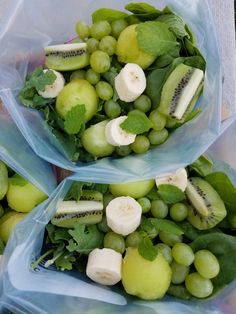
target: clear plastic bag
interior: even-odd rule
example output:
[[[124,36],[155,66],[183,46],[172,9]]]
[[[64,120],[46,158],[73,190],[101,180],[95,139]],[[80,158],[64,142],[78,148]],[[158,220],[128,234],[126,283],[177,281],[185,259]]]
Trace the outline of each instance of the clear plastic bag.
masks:
[[[129,0],[115,1],[100,0],[96,1],[72,0],[65,2],[57,0],[51,1],[15,1],[7,4],[3,11],[0,29],[0,43],[1,47],[0,56],[0,94],[5,105],[22,133],[35,152],[44,159],[63,168],[75,171],[81,171],[92,176],[98,176],[106,171],[107,177],[111,178],[115,176],[117,180],[132,180],[151,177],[155,174],[167,172],[174,170],[170,168],[184,166],[196,159],[199,155],[205,151],[219,133],[220,123],[221,91],[222,91],[221,70],[215,30],[211,14],[206,1],[198,0],[186,0],[148,1],[152,6],[161,7],[167,4],[186,21],[198,38],[198,46],[207,60],[206,76],[204,93],[200,103],[202,114],[175,131],[166,143],[140,156],[136,155],[118,159],[110,158],[105,158],[90,164],[80,163],[74,164],[67,157],[60,144],[46,126],[44,121],[38,112],[20,106],[16,97],[23,83],[27,72],[42,62],[43,47],[51,43],[62,43],[73,36],[75,22],[79,19],[90,21],[91,13],[99,7],[110,7],[123,10],[125,4],[130,2]]]
[[[143,301],[127,296],[118,288],[103,287],[92,283],[85,275],[78,272],[58,272],[52,267],[47,269],[39,265],[33,272],[30,268],[31,265],[40,254],[42,245],[45,227],[55,212],[57,203],[63,199],[73,180],[80,181],[88,181],[104,183],[109,183],[106,174],[89,178],[77,173],[62,182],[54,192],[46,204],[39,206],[33,215],[28,216],[23,224],[17,227],[5,251],[5,264],[2,270],[2,296],[0,300],[0,305],[2,309],[6,308],[16,311],[13,313],[45,313],[49,314],[53,313],[62,314],[66,313],[103,314],[109,313],[146,314],[169,313],[181,314],[185,313],[191,314],[204,313],[208,314],[227,313],[235,313],[235,308],[233,304],[234,298],[236,291],[236,281],[234,282],[225,289],[215,298],[207,301],[182,301],[175,298],[167,297],[160,301],[148,302]],[[221,170],[228,174],[235,185],[236,181],[235,145],[232,145],[232,134],[235,134],[236,122],[234,122],[228,130],[222,134],[217,143],[210,148],[206,153],[214,159],[215,170]],[[225,161],[230,162],[230,164],[225,163]]]

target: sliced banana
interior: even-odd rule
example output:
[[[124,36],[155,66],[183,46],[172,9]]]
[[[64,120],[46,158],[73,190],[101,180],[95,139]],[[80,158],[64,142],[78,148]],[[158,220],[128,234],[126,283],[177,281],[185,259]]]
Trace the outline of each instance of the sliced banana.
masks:
[[[50,69],[45,69],[44,72],[45,73],[49,70],[53,72],[56,76],[56,78],[52,85],[46,85],[44,91],[39,91],[38,93],[44,98],[53,98],[57,97],[59,93],[60,93],[63,88],[65,84],[65,80],[63,76],[60,72]]]
[[[185,191],[185,190],[187,186],[187,173],[185,169],[186,168],[179,168],[175,173],[167,174],[164,175],[156,178],[156,185],[157,187],[163,184],[167,184],[174,185],[183,191]]]
[[[89,278],[94,281],[100,284],[107,285],[114,285],[121,280],[121,274],[122,256],[121,254],[111,249],[107,248],[99,249],[97,248],[91,251],[89,255],[86,269],[86,273]]]
[[[146,86],[146,78],[144,72],[140,66],[134,63],[127,63],[120,72],[115,78],[115,88],[120,99],[126,102],[131,102],[138,98],[143,92],[145,90]]]
[[[113,119],[109,122],[108,123],[105,128],[105,136],[108,143],[114,146],[123,146],[128,145],[134,142],[136,137],[136,134],[130,133],[127,132],[120,127],[120,124],[126,120],[127,116],[120,116],[120,117]]]
[[[123,197],[118,197],[110,201],[106,209],[106,213],[107,223],[110,228],[115,232],[124,236],[125,236],[135,231],[140,224],[141,220],[142,209],[140,205],[134,198],[127,196],[121,196]]]

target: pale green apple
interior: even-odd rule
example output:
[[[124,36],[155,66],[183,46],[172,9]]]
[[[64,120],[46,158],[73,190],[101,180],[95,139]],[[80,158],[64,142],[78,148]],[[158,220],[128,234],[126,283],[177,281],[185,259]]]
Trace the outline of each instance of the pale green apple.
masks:
[[[155,184],[155,180],[153,179],[149,180],[141,181],[127,183],[121,184],[110,184],[109,187],[110,192],[115,196],[129,196],[135,198],[140,198],[144,196],[148,193],[149,193],[152,188],[153,188]]]
[[[11,211],[7,213],[0,219],[0,237],[3,241],[6,244],[13,230],[18,223],[23,219],[24,219],[27,214],[23,213],[13,212],[15,211]]]

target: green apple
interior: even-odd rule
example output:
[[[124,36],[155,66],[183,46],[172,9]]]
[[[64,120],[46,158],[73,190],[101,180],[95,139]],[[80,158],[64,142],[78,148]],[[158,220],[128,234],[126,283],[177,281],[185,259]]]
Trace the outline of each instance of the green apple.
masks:
[[[8,187],[8,171],[6,166],[1,160],[0,163],[0,199],[1,201],[4,197],[7,191]]]
[[[103,157],[111,155],[115,149],[115,147],[108,143],[105,136],[105,128],[107,124],[109,121],[108,120],[104,120],[104,121],[98,123],[89,127],[89,128],[85,130],[81,138],[82,143],[85,150],[89,152],[91,154],[96,157]]]
[[[148,300],[152,300],[159,299],[163,297],[167,291],[170,285],[172,272],[170,267],[168,263],[162,255],[158,253],[154,261],[150,261],[142,257],[139,253],[137,248],[128,248],[125,256],[123,260],[122,269],[122,283],[126,292],[129,294],[137,296],[142,299]]]
[[[117,44],[116,53],[118,57],[118,60],[123,63],[135,63],[137,64],[144,69],[145,69],[153,63],[156,57],[148,54],[141,50],[138,45],[136,28],[137,24],[133,24],[125,28],[121,33],[118,39]]]
[[[110,184],[109,187],[110,192],[115,196],[129,196],[135,198],[140,198],[144,196],[148,193],[149,193],[155,184],[155,180],[154,179],[150,179],[150,180],[141,181],[133,182],[122,184]]]
[[[81,79],[75,79],[66,85],[62,90],[57,97],[56,102],[56,110],[59,115],[64,119],[71,108],[77,105],[84,105],[86,110],[85,115],[85,120],[87,121],[91,119],[96,112],[98,108],[98,97],[96,93],[95,89],[87,80]]]
[[[16,225],[23,219],[24,219],[27,214],[14,212],[15,211],[11,211],[7,213],[0,219],[0,237],[6,245],[6,243]]]
[[[16,210],[14,211],[23,212],[29,212],[40,203],[49,197],[31,183],[30,182],[23,179],[20,185],[19,184],[18,186],[16,181],[10,179],[9,182],[9,187],[7,193],[7,201],[10,208]],[[19,178],[19,175],[15,175],[11,178],[16,179],[14,178]]]

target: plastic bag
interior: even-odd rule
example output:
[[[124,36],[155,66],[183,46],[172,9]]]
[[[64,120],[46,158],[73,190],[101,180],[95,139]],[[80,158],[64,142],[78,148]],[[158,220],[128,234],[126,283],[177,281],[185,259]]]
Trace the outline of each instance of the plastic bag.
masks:
[[[221,71],[215,30],[211,14],[206,1],[198,0],[194,1],[188,0],[148,1],[152,6],[161,7],[167,4],[186,21],[198,38],[198,46],[207,60],[207,67],[204,94],[201,100],[202,114],[197,118],[189,122],[174,132],[166,143],[140,156],[131,156],[119,159],[105,158],[93,163],[86,164],[82,163],[73,164],[67,157],[60,144],[46,126],[39,113],[19,105],[16,97],[23,83],[26,73],[42,62],[43,47],[49,44],[64,42],[73,36],[75,22],[80,19],[90,22],[91,13],[99,7],[110,7],[123,10],[125,4],[130,2],[130,0],[115,1],[111,2],[106,0],[86,1],[70,0],[66,2],[57,0],[53,1],[14,1],[8,4],[3,12],[0,30],[0,44],[2,48],[0,54],[0,94],[6,107],[20,130],[35,152],[44,159],[63,168],[75,171],[79,171],[96,176],[106,171],[108,177],[115,176],[120,181],[124,178],[131,180],[149,178],[158,173],[165,173],[171,171],[171,167],[178,167],[185,166],[190,163],[206,150],[218,134],[220,125],[221,89]]]
[[[82,181],[88,181],[104,183],[110,183],[105,174],[101,174],[99,178],[95,176],[88,178],[77,173],[62,182],[54,192],[46,204],[39,206],[33,215],[27,217],[24,223],[16,228],[14,233],[6,248],[5,255],[6,260],[2,275],[2,296],[0,300],[0,306],[13,310],[17,313],[53,313],[62,314],[66,313],[103,314],[109,313],[146,314],[169,313],[181,314],[186,313],[191,314],[200,313],[215,314],[224,312],[233,313],[233,305],[229,303],[233,301],[233,288],[236,294],[236,281],[229,286],[219,294],[216,298],[206,301],[182,301],[178,299],[167,297],[160,301],[148,302],[142,301],[128,296],[121,292],[119,288],[115,288],[103,287],[92,283],[85,275],[78,272],[61,272],[57,271],[51,266],[47,269],[39,265],[33,272],[30,268],[31,264],[40,256],[44,233],[45,226],[49,221],[55,212],[57,203],[63,199],[73,180]],[[215,170],[222,170],[228,174],[235,185],[236,183],[235,145],[232,145],[231,136],[236,128],[236,121],[230,128],[222,135],[216,144],[211,147],[207,154],[211,156],[214,161]],[[226,159],[228,162],[232,161],[232,164],[225,164]]]

